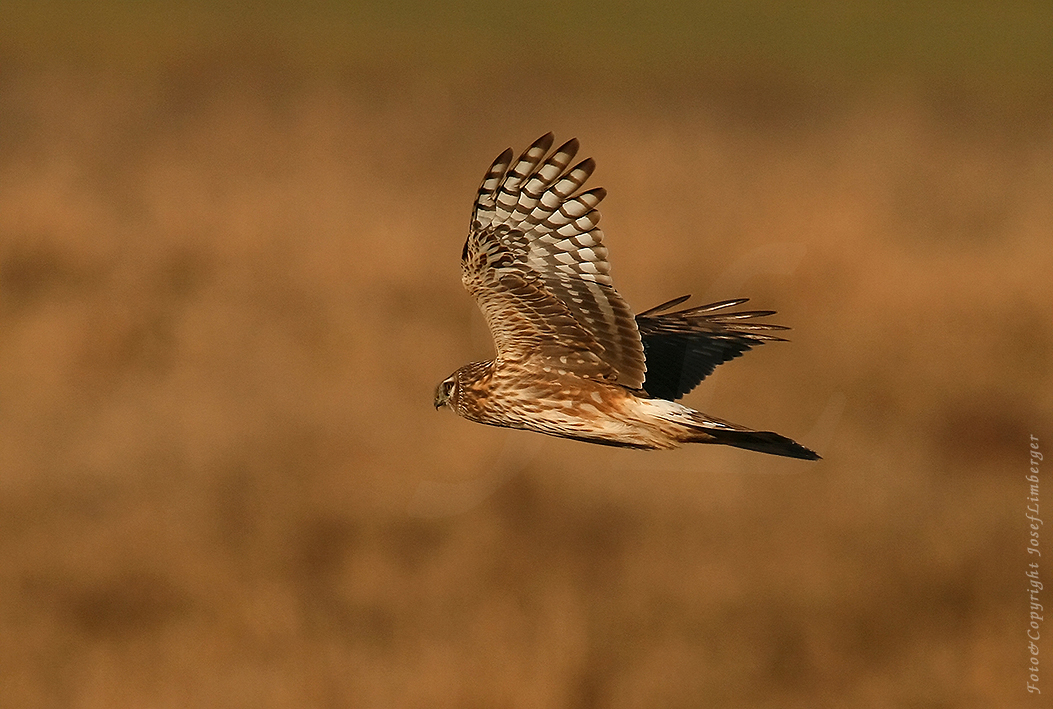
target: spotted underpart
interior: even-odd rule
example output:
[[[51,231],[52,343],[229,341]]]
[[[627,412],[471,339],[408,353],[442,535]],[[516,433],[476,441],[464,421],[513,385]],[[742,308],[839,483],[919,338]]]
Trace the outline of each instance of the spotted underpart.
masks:
[[[524,429],[588,442],[645,449],[673,448],[688,442],[719,443],[789,457],[817,460],[818,455],[780,434],[752,430],[716,419],[672,401],[693,388],[719,364],[763,342],[781,339],[763,331],[784,328],[750,321],[772,311],[727,311],[745,300],[729,301],[669,312],[687,298],[675,299],[636,317],[613,286],[597,208],[606,193],[602,188],[583,189],[596,166],[590,158],[571,166],[578,149],[578,140],[570,140],[552,151],[553,136],[547,133],[515,159],[509,148],[491,164],[479,189],[468,236],[462,252],[462,281],[484,314],[495,343],[496,358],[463,366],[436,388],[435,407],[447,406],[468,420],[498,426]]]

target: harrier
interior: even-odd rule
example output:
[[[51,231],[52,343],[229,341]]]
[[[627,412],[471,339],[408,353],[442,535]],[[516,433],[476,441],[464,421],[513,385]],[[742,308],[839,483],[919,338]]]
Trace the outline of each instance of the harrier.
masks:
[[[764,342],[783,340],[769,333],[787,328],[753,321],[775,311],[734,311],[746,298],[675,310],[689,295],[671,300],[636,316],[614,288],[596,208],[607,192],[602,188],[582,189],[596,166],[591,157],[569,168],[580,144],[574,138],[550,153],[554,138],[551,132],[536,141],[514,161],[511,148],[499,155],[488,170],[477,195],[469,234],[461,255],[462,281],[484,314],[496,348],[495,359],[467,364],[437,386],[434,407],[446,406],[470,421],[526,430],[593,443],[641,449],[672,449],[684,443],[713,443],[806,460],[820,459],[816,453],[777,433],[749,429],[706,415],[675,402],[723,363]]]

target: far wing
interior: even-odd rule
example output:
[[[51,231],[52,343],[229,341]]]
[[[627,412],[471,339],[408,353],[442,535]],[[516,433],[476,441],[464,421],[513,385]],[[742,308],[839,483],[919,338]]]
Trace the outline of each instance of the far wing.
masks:
[[[636,319],[645,349],[647,370],[643,389],[653,397],[676,400],[693,389],[720,364],[737,357],[754,347],[770,341],[784,340],[767,332],[789,329],[783,326],[745,321],[772,315],[775,311],[755,311],[723,312],[728,308],[746,303],[748,299],[723,301],[673,312],[664,312],[686,301],[691,296],[683,296],[639,314]]]

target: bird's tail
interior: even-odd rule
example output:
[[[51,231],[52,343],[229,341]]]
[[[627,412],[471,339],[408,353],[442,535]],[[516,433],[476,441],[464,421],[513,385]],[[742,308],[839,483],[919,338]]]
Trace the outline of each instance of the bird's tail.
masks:
[[[770,431],[756,431],[708,417],[698,412],[693,412],[697,414],[683,442],[693,442],[721,444],[774,455],[806,460],[821,460],[818,454],[787,437]]]

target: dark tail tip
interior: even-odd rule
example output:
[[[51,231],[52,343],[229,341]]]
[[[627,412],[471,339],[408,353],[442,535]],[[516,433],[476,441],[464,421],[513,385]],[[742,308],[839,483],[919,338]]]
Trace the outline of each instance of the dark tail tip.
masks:
[[[747,431],[708,429],[707,432],[714,438],[712,442],[769,454],[805,460],[821,460],[820,456],[813,451],[788,438],[769,431]]]

